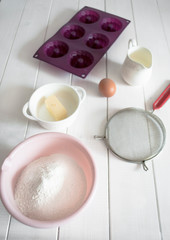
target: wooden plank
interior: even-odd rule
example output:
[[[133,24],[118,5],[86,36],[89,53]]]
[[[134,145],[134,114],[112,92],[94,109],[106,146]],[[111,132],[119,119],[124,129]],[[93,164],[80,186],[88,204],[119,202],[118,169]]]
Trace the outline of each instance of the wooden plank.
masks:
[[[109,158],[110,170],[109,174],[110,176],[110,217],[111,239],[160,239],[158,215],[155,197],[155,193],[152,169],[151,163],[147,163],[149,171],[145,172],[140,165],[130,163],[122,161],[116,157],[110,152]],[[131,20],[130,24],[122,34],[108,53],[108,77],[113,79],[117,85],[117,91],[115,96],[109,99],[109,117],[117,111],[126,107],[136,107],[144,109],[145,107],[145,101],[142,87],[133,87],[126,84],[121,78],[120,73],[121,66],[127,53],[128,40],[131,38],[137,38],[141,42],[143,41],[137,33],[142,30],[136,26],[136,21],[141,21],[138,19],[144,15],[139,14],[140,8],[138,9],[134,8],[133,1],[123,1],[107,1],[106,8],[116,14]],[[138,0],[136,4],[138,6],[139,2]]]
[[[12,217],[11,224],[9,231],[8,239],[13,240],[28,240],[26,239],[35,240],[41,239],[44,240],[55,240],[58,233],[58,230],[54,228],[50,229],[45,229],[33,228],[23,224],[17,221],[17,220],[13,218]]]
[[[170,52],[170,39],[169,22],[169,16],[170,2],[168,0],[164,0],[162,1],[158,0],[157,2],[158,6],[158,10],[160,15],[161,28],[163,29],[165,36],[165,37],[167,44],[168,49]]]
[[[26,0],[22,1],[23,0],[18,0],[16,5],[15,1],[14,3],[9,0],[5,0],[7,1],[2,1],[0,7],[0,14],[1,18],[0,23],[0,31],[1,35],[0,38],[0,47],[1,45],[0,52],[0,57],[1,55],[0,62],[0,67],[1,65],[0,72],[0,83],[2,80],[3,74],[8,61],[13,44],[20,22],[24,8]]]
[[[104,56],[98,63],[86,78],[87,79],[81,79],[73,75],[72,81],[72,85],[77,85],[83,87],[86,91],[87,95],[85,100],[82,104],[79,114],[76,120],[73,124],[68,130],[68,133],[80,139],[90,151],[94,159],[96,165],[97,175],[96,189],[95,194],[92,200],[88,206],[83,212],[82,214],[78,216],[72,222],[71,220],[69,224],[61,226],[60,231],[60,240],[71,239],[86,239],[90,240],[95,239],[109,239],[109,225],[108,192],[108,161],[107,150],[104,145],[100,140],[94,140],[94,135],[103,135],[104,130],[104,126],[106,122],[107,110],[107,101],[100,96],[98,89],[98,84],[100,80],[106,76],[105,65],[106,67],[106,60]],[[104,1],[91,1],[87,0],[85,1],[80,1],[79,5],[79,9],[85,6],[89,6],[103,10],[104,10]]]
[[[170,84],[170,70],[169,66],[170,58],[170,31],[169,26],[170,18],[169,14],[170,8],[170,2],[167,0],[157,1],[157,17],[159,20],[156,25],[156,28],[153,28],[152,32],[153,36],[148,36],[154,43],[155,64],[154,73],[154,81],[151,85],[150,89],[147,89],[146,96],[150,105],[149,104],[149,108],[154,100],[155,101],[156,99],[168,84]],[[170,100],[163,107],[163,108],[156,111],[155,110],[155,114],[160,117],[164,124],[166,129],[166,142],[164,147],[161,153],[155,158],[153,162],[155,173],[155,185],[157,193],[158,205],[159,212],[160,216],[160,222],[162,234],[162,239],[166,240],[170,239],[170,231],[169,227],[170,219],[169,212],[170,214],[170,191],[167,184],[170,180],[169,170],[170,168],[170,147],[170,127],[169,123],[170,115]],[[149,99],[149,95],[152,97]]]
[[[60,1],[53,1],[53,5],[51,6],[51,10],[48,23],[47,29],[48,30],[44,29],[43,33],[46,32],[46,40],[54,34],[65,22],[69,20],[73,13],[73,5],[77,7],[77,0],[74,2],[63,2],[61,6]],[[37,72],[34,77],[34,85],[32,84],[30,93],[28,91],[27,101],[34,87],[37,88],[42,85],[52,82],[57,82],[70,83],[70,74],[63,71],[45,63],[40,62],[40,68],[37,68]],[[19,237],[23,238],[29,236],[29,238],[34,239],[40,238],[47,239],[55,239],[55,229],[43,231],[43,230],[32,229],[30,232],[30,228],[22,225],[15,220],[12,220],[9,235],[9,239],[18,239]],[[27,131],[25,136],[28,137],[41,132],[45,132],[47,131],[36,124],[38,123],[29,122]],[[37,42],[34,51],[43,43],[44,37],[41,35],[39,39],[42,42]],[[27,19],[29,10],[28,8],[25,13],[24,18]],[[37,63],[38,65],[38,60],[31,60],[29,64]],[[33,37],[38,35],[32,29],[31,33]],[[34,8],[35,8],[33,0],[29,9]],[[41,17],[49,14],[40,12]],[[16,227],[21,229],[21,225],[23,230],[16,231]],[[45,6],[46,2],[44,0],[44,9],[49,6]],[[41,27],[44,28],[43,24],[46,26],[44,22],[43,22]],[[66,128],[61,131],[65,132]],[[25,31],[21,28],[21,32]],[[58,233],[56,232],[56,238]],[[24,19],[23,24],[24,26]],[[24,236],[23,234],[24,231]]]
[[[45,35],[46,30],[46,26],[48,22],[48,17],[50,9],[50,2],[43,1],[28,1],[24,11],[22,17],[13,45],[4,76],[2,82],[0,90],[0,103],[1,117],[0,126],[1,132],[0,136],[1,146],[1,157],[7,156],[10,150],[17,144],[23,140],[25,136],[25,132],[27,121],[22,114],[22,107],[29,97],[34,87],[34,83],[36,79],[38,66],[39,64],[36,60],[34,61],[32,57],[38,46],[43,43]],[[27,238],[27,232],[22,230],[22,226],[20,223],[20,231],[16,232],[15,226],[17,226],[16,222],[12,220],[9,230],[8,239],[19,239],[19,234],[21,239]],[[36,231],[36,229],[32,229],[32,231],[28,230],[30,236],[38,235],[41,236],[44,234]],[[48,230],[48,240],[50,236],[55,239],[55,231]],[[8,102],[8,107],[3,103]],[[9,9],[11,4],[8,4]],[[6,230],[5,225],[3,230]],[[17,3],[15,2],[15,3],[17,7]]]
[[[148,2],[144,1],[141,5],[135,7],[139,9],[144,9],[147,5],[147,12],[145,9],[145,19],[147,22],[147,29],[145,41],[147,40],[147,44],[151,50],[153,54],[153,62],[154,60],[152,79],[148,84],[145,89],[145,94],[147,110],[152,108],[152,104],[163,90],[170,82],[169,79],[170,74],[169,61],[170,63],[169,41],[168,41],[170,34],[169,27],[169,17],[167,13],[170,9],[169,1],[163,1],[156,2],[152,1],[152,6],[148,6]],[[162,151],[153,161],[155,184],[155,189],[156,193],[159,218],[161,235],[162,235],[162,239],[170,239],[170,231],[168,227],[170,220],[169,216],[170,208],[169,201],[170,203],[170,190],[166,187],[169,180],[169,172],[168,170],[170,166],[169,161],[169,155],[170,153],[169,148],[170,140],[169,131],[170,133],[169,122],[170,115],[169,106],[169,102],[162,108],[154,113],[161,118],[165,126],[167,133],[166,144]],[[141,18],[140,21],[136,21],[136,23],[140,29],[140,39],[143,41],[142,31],[144,31],[146,22],[141,23]],[[152,15],[149,13],[152,12]]]
[[[69,2],[63,2],[61,6],[59,1],[53,1],[53,5],[50,7],[49,3],[45,1],[41,1],[43,5],[43,9],[39,9],[40,16],[47,16],[49,15],[49,19],[45,19],[49,22],[43,22],[39,29],[43,28],[42,32],[44,35],[38,35],[39,40],[32,51],[32,56],[36,49],[44,42],[44,36],[46,40],[54,34],[72,15],[72,5],[77,6],[73,2],[67,3]],[[45,63],[40,62],[40,66],[41,67],[37,67],[37,74],[35,71],[34,82],[31,87],[32,92],[34,87],[37,88],[42,85],[52,82],[61,82],[70,83],[70,74],[63,71]],[[9,235],[9,239],[18,239],[20,238],[25,239],[29,236],[30,239],[55,239],[59,233],[55,229],[43,230],[32,229],[31,231],[29,227],[20,224],[20,223],[13,219],[11,223]],[[26,133],[26,137],[28,137],[41,132],[45,132],[47,131],[36,124],[38,123],[29,122],[28,128]],[[28,17],[29,12],[33,9],[37,9],[33,0],[24,15],[26,21]],[[30,32],[31,32],[33,38],[38,36],[33,28]],[[30,64],[35,64],[38,66],[38,61],[31,59]],[[31,94],[29,90],[27,97],[27,101]],[[45,11],[43,14],[42,10],[50,11],[49,14]],[[23,230],[16,231],[16,228],[21,229],[21,226]],[[25,28],[21,28],[21,32],[23,32]],[[67,128],[60,130],[65,132]],[[47,25],[47,30],[43,27]],[[23,27],[25,22],[23,21]],[[45,35],[46,32],[46,37]]]
[[[17,2],[12,2],[8,0],[6,1],[1,2],[0,7],[0,34],[0,47],[1,45],[0,52],[0,85],[3,79],[3,75],[8,62],[15,37],[20,21],[25,4],[26,1],[18,0],[18,4],[15,3]],[[8,226],[10,223],[10,218],[7,212],[0,201],[0,227],[1,225],[0,232],[0,239],[5,239],[6,233]],[[0,164],[0,166],[6,155],[6,151],[7,153],[9,151],[9,147],[5,145],[5,146],[2,147]],[[1,117],[0,117],[2,120],[2,116],[3,112],[1,112]],[[0,141],[2,146],[2,141]],[[1,129],[2,133],[3,129]]]

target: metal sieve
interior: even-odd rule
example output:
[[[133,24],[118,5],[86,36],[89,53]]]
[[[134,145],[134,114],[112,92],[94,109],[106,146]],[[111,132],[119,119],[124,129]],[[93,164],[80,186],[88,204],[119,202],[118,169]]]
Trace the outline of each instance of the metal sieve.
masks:
[[[113,153],[122,159],[131,162],[142,163],[144,170],[148,170],[147,166],[145,165],[145,161],[149,160],[156,156],[162,149],[165,143],[166,131],[161,119],[154,114],[150,112],[141,109],[135,108],[126,108],[119,111],[111,117],[106,126],[105,131],[105,137],[95,136],[95,138],[100,138],[104,139],[107,146]],[[153,111],[162,107],[167,100],[169,99],[170,95],[170,83],[168,86],[159,97],[153,104]]]

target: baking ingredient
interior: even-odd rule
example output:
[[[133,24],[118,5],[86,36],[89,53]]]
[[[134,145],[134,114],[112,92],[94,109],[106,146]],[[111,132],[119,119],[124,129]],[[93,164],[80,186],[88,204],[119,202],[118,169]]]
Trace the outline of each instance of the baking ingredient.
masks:
[[[133,52],[129,55],[132,60],[139,63],[140,64],[141,64],[145,67],[150,68],[152,63],[150,55],[150,53],[146,50],[142,48],[140,50],[140,48],[138,49],[137,50]]]
[[[37,105],[37,110],[36,108],[37,112],[37,116],[40,120],[47,121],[55,121],[55,120],[51,114],[50,114],[45,105],[45,100],[46,98],[44,97],[40,99]]]
[[[101,80],[98,87],[99,87],[99,90],[102,95],[106,97],[110,97],[114,95],[116,91],[116,86],[114,82],[112,82],[114,81],[108,78],[105,78]]]
[[[63,154],[53,154],[53,155],[42,157],[32,162],[25,167],[18,179],[16,184],[15,191],[15,200],[17,205],[20,210],[24,215],[33,219],[42,220],[59,220],[64,218],[70,215],[80,208],[84,200],[86,192],[86,179],[83,171],[76,161],[68,156]]]
[[[63,105],[57,98],[55,95],[52,95],[48,97],[45,100],[45,105],[48,111],[53,117],[56,121],[62,120],[63,119],[67,117],[67,111]]]

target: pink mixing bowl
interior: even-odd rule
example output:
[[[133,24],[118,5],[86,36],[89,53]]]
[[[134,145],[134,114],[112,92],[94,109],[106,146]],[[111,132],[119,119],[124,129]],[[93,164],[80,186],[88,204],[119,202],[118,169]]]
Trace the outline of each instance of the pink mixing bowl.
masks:
[[[0,171],[0,191],[1,199],[4,205],[10,214],[18,220],[23,223],[30,226],[34,227],[43,228],[47,228],[59,226],[62,222],[68,220],[69,218],[74,216],[84,207],[91,197],[94,191],[95,179],[96,175],[95,172],[95,168],[93,160],[89,152],[78,140],[73,137],[63,133],[50,132],[46,133],[38,134],[27,139],[15,147],[4,161]],[[14,193],[17,179],[20,174],[24,168],[31,162],[41,157],[50,155],[55,153],[64,154],[72,158],[73,158],[82,170],[84,174],[86,182],[86,190],[85,195],[83,201],[81,205],[78,209],[72,211],[72,213],[62,219],[57,218],[49,221],[44,221],[32,219],[23,215],[21,211],[17,208],[16,202],[14,198]]]

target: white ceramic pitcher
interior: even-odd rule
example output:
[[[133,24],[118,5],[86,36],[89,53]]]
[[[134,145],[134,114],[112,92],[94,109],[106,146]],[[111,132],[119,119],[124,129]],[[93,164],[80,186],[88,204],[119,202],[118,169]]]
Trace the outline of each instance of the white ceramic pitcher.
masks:
[[[140,85],[144,85],[150,79],[152,72],[152,55],[150,51],[144,47],[138,46],[135,39],[130,39],[128,45],[128,53],[125,59],[121,69],[121,74],[123,78],[128,84],[136,86]]]

